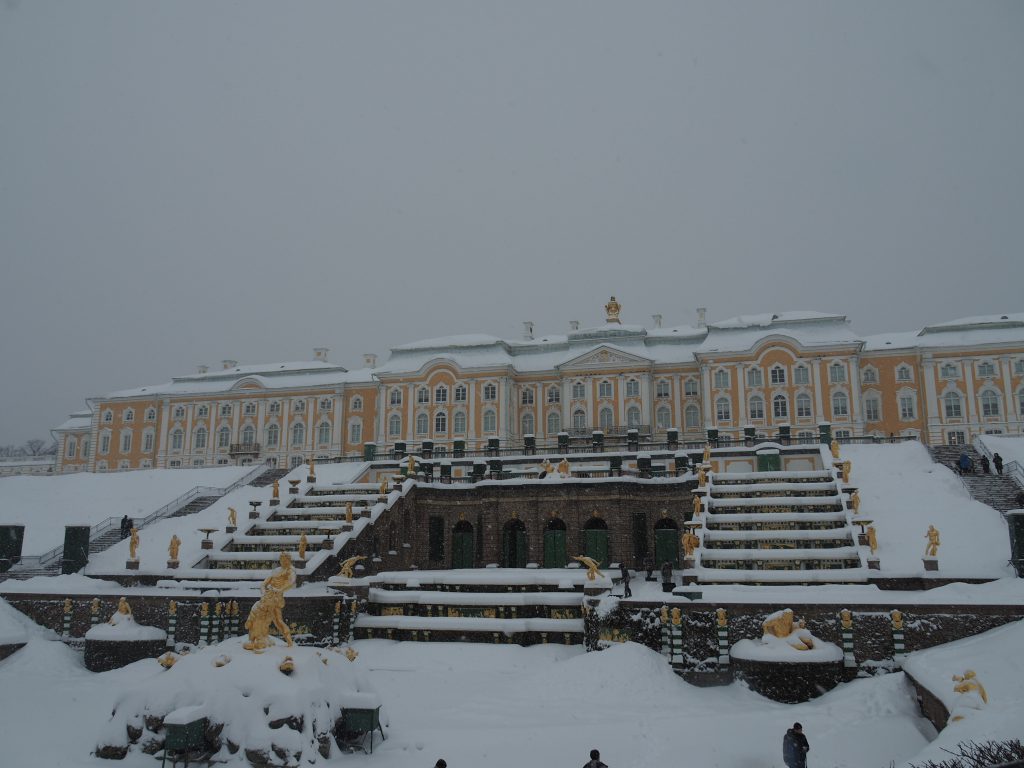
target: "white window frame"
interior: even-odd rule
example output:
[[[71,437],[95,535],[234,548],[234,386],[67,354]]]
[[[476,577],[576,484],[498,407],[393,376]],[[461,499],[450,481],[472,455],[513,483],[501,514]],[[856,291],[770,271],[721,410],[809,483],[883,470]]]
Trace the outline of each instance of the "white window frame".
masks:
[[[671,397],[671,384],[669,380],[665,379],[661,379],[656,382],[656,398],[667,398]]]
[[[392,414],[388,420],[388,433],[390,437],[400,437],[402,433],[402,420],[400,414]]]
[[[327,421],[322,421],[317,428],[317,442],[319,446],[330,445],[332,439],[332,425]]]
[[[832,418],[849,418],[850,412],[849,395],[843,391],[833,392],[830,399]]]
[[[228,426],[224,425],[218,429],[218,449],[228,449],[230,445],[231,430]]]
[[[795,401],[796,413],[796,418],[800,419],[809,418],[813,418],[813,401],[810,395],[805,392],[801,392],[796,395]],[[801,408],[806,402],[806,409]]]
[[[913,381],[913,372],[911,366],[904,364],[900,364],[895,371],[896,382],[901,383],[909,383]]]
[[[277,448],[280,444],[280,427],[277,423],[267,425],[265,432],[265,437],[267,448]]]
[[[808,368],[805,364],[795,365],[793,371],[793,381],[795,385],[808,385],[810,382],[810,373]]]
[[[497,431],[497,415],[495,410],[491,409],[486,409],[483,413],[482,421],[483,425],[483,431],[486,433],[493,433]]]
[[[730,370],[723,368],[717,368],[713,374],[713,387],[716,389],[729,389],[731,385],[731,379]]]
[[[453,434],[461,435],[462,434],[466,434],[467,430],[468,420],[467,415],[464,411],[458,410],[453,415],[452,421],[453,429]]]
[[[697,397],[699,394],[699,384],[696,378],[687,378],[684,383],[684,396],[689,397]]]
[[[415,433],[418,435],[429,435],[430,419],[429,415],[425,412],[421,412],[417,414],[415,422]]]
[[[731,401],[726,397],[718,397],[715,402],[716,423],[732,422],[731,409]]]
[[[434,435],[448,435],[448,419],[446,411],[437,411],[434,416]]]
[[[305,426],[303,422],[295,422],[291,428],[291,439],[290,444],[294,447],[298,446],[299,447],[303,446],[305,442]]]
[[[561,427],[559,411],[553,410],[547,414],[546,421],[546,429],[548,435],[560,432]]]
[[[640,397],[640,384],[638,380],[634,378],[626,379],[626,397]]]
[[[398,387],[391,387],[389,394],[389,404],[392,406],[402,406],[402,389]]]
[[[990,389],[984,389],[979,394],[979,399],[981,414],[982,418],[1000,418],[1002,412],[999,394],[995,391]]]
[[[943,404],[943,412],[946,419],[963,419],[963,399],[959,392],[950,390],[942,396]]]
[[[784,395],[780,393],[773,396],[772,401],[772,406],[773,418],[777,420],[785,420],[789,418],[789,412],[788,407],[789,405],[788,398]]]
[[[844,384],[847,380],[845,366],[838,362],[834,362],[828,365],[829,381],[832,384]]]
[[[532,387],[524,387],[520,393],[520,406],[529,406],[534,405],[535,395]]]
[[[696,430],[701,428],[701,422],[700,409],[695,405],[691,404],[686,406],[684,410],[684,428],[687,430]]]
[[[755,395],[750,398],[748,405],[749,417],[752,420],[765,420],[764,398],[760,395]]]
[[[459,384],[454,387],[453,401],[457,403],[463,402],[463,403],[467,401],[467,387],[463,384]]]
[[[446,404],[448,401],[448,387],[442,384],[435,387],[434,392],[434,402],[440,404]]]
[[[613,396],[613,387],[612,382],[606,379],[599,382],[598,387],[598,397],[602,399],[611,399]]]
[[[586,386],[584,382],[580,381],[577,381],[572,384],[572,400],[586,400]]]
[[[764,386],[764,378],[762,370],[757,367],[752,367],[747,369],[747,386],[751,388]]]
[[[785,367],[779,364],[771,366],[769,373],[770,383],[774,386],[786,385],[787,376],[787,372]]]
[[[865,396],[864,401],[864,405],[865,421],[875,423],[881,421],[881,399],[876,393],[872,393]]]
[[[557,386],[549,386],[547,389],[547,404],[555,404],[560,403],[561,399],[560,392],[560,388]]]
[[[489,402],[497,400],[497,385],[491,381],[483,385],[482,399]]]

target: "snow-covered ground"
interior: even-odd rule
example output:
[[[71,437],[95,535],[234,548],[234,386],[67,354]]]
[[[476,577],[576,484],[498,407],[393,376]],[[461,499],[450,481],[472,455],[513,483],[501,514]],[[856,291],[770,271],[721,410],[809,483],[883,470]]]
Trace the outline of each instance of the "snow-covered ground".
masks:
[[[65,525],[94,525],[109,517],[144,517],[197,486],[227,487],[254,469],[240,466],[197,469],[149,470],[113,473],[80,473],[47,477],[15,476],[0,478],[0,525],[26,525],[22,555],[37,555],[63,544]]]

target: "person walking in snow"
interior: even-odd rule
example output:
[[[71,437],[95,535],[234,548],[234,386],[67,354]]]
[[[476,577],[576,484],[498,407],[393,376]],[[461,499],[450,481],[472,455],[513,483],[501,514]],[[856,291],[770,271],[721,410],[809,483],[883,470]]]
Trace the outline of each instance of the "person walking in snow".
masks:
[[[120,531],[122,539],[126,538],[130,535],[130,531],[132,526],[131,522],[129,518],[126,513],[123,517],[120,523]]]
[[[630,573],[624,562],[621,566],[621,577],[624,588],[624,598],[630,598],[632,594],[630,586]]]
[[[993,459],[992,461],[995,467],[997,474],[1001,475],[1003,466],[1003,460],[1000,454],[997,452],[993,454]]]
[[[786,732],[783,742],[783,755],[785,764],[790,768],[806,768],[806,755],[809,750],[809,743],[803,732],[801,723],[797,722]]]
[[[983,455],[981,458],[982,473],[986,475],[990,474],[990,462],[987,456]]]
[[[599,750],[593,748],[590,752],[590,760],[582,768],[608,768],[608,766],[600,760],[600,755]]]
[[[443,759],[439,759],[435,764],[434,768],[447,768],[447,764],[445,760]]]
[[[961,475],[963,475],[972,472],[973,466],[972,460],[966,452],[962,452],[957,462],[957,466]]]
[[[674,588],[674,578],[672,566],[669,562],[664,562],[661,567],[661,575],[663,592],[671,592]]]

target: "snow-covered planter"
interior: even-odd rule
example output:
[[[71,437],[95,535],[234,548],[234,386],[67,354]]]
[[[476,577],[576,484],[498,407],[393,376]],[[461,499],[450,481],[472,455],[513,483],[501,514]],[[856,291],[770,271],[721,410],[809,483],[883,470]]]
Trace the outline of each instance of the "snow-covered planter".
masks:
[[[85,636],[85,651],[84,660],[86,668],[95,673],[119,668],[144,659],[154,659],[165,651],[166,633],[158,628],[138,624],[130,613],[123,614],[118,612],[106,623],[99,624],[89,629]]]
[[[166,722],[205,717],[205,745],[216,761],[247,762],[256,767],[314,764],[335,754],[344,708],[375,709],[382,703],[361,672],[358,659],[351,663],[339,648],[323,649],[279,644],[259,654],[242,649],[243,638],[235,638],[181,657],[174,665],[144,685],[124,693],[116,703],[111,718],[97,740],[96,755],[117,760],[134,751],[153,755],[163,747]]]

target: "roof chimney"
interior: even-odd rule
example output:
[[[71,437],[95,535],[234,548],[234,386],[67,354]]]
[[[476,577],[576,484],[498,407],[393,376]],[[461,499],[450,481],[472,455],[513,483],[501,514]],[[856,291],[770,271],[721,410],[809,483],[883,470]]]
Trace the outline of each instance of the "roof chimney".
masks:
[[[697,327],[702,328],[706,327],[706,307],[697,307]]]
[[[534,337],[534,323],[531,321],[523,321],[524,331],[524,338],[527,340],[532,340]]]
[[[199,374],[205,374],[209,371],[208,366],[204,364],[200,364],[199,366],[198,364],[197,370]]]
[[[222,360],[223,369],[228,370],[234,368],[238,365],[238,361],[234,360],[224,359],[226,360]]]
[[[377,355],[373,353],[364,353],[363,358],[364,366],[368,368],[375,368],[377,364]]]
[[[314,353],[314,360],[322,362],[327,362],[327,360],[329,349],[324,347],[317,347],[313,349]]]
[[[580,326],[580,321],[576,320],[569,320],[570,331],[578,331]]]
[[[662,328],[662,322],[663,318],[661,314],[653,314],[652,318],[654,322],[654,328]]]

